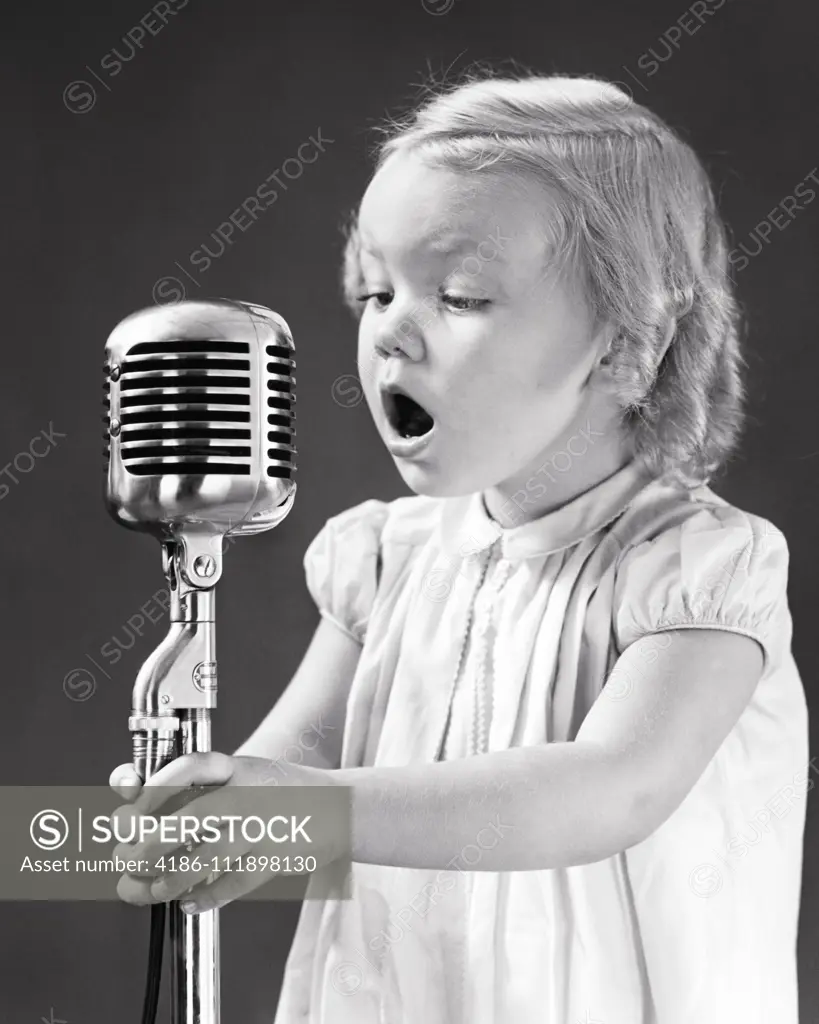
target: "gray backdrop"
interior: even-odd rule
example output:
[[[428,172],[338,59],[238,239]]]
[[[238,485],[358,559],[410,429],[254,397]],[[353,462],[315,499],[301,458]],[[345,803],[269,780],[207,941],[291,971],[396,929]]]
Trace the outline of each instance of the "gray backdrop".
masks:
[[[6,709],[0,718],[0,779],[4,784],[101,783],[130,753],[127,719],[133,675],[165,631],[151,602],[163,583],[158,544],[115,526],[102,508],[101,361],[105,337],[122,317],[184,287],[189,297],[226,296],[268,304],[287,318],[297,344],[299,487],[295,508],[279,529],[232,545],[218,595],[220,688],[214,747],[231,752],[263,716],[294,672],[318,618],[304,584],[301,556],[327,517],[368,497],[391,499],[407,492],[362,403],[337,379],[355,373],[355,327],[339,298],[340,221],[367,185],[370,126],[411,102],[429,71],[458,73],[471,61],[515,59],[544,72],[596,73],[630,85],[636,95],[681,129],[709,164],[736,242],[754,256],[735,260],[739,290],[750,320],[747,350],[751,416],[742,455],[713,487],[731,502],[772,520],[789,538],[796,655],[811,701],[816,677],[814,512],[819,472],[815,393],[819,202],[770,217],[817,166],[815,12],[807,3],[713,0],[698,21],[681,2],[435,0],[273,3],[264,0],[113,4],[17,5],[5,30],[6,183],[4,309],[0,506]],[[18,1024],[53,1018],[77,1024],[138,1020],[143,990],[149,912],[122,904],[44,903],[0,904],[0,1019]],[[271,1021],[298,906],[241,904],[223,911],[223,1020],[254,1024]],[[325,151],[283,190],[206,268],[203,245],[218,253],[212,233],[320,129]],[[804,1024],[819,1020],[817,878],[812,861],[818,833],[812,812],[807,833],[800,961]]]

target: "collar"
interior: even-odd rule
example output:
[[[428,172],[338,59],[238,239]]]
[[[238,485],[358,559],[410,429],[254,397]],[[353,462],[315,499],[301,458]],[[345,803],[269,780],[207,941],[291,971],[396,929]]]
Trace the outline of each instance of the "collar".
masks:
[[[502,528],[489,515],[485,508],[482,492],[442,500],[439,538],[444,552],[451,557],[461,557],[479,552],[500,541],[500,557],[511,560],[545,555],[559,551],[580,542],[618,517],[654,478],[641,460],[633,459],[613,474],[576,498],[534,520],[509,528]]]

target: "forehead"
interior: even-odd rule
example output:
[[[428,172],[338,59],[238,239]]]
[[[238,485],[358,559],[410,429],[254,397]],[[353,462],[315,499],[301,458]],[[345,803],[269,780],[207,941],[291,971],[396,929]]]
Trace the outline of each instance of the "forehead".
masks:
[[[362,253],[389,261],[422,256],[426,259],[444,259],[448,254],[475,250],[483,241],[494,250],[493,263],[508,265],[523,259],[541,260],[546,247],[545,221],[549,218],[549,202],[545,190],[524,181],[495,174],[469,175],[431,166],[414,154],[394,154],[375,175],[365,193],[360,206],[358,222]]]

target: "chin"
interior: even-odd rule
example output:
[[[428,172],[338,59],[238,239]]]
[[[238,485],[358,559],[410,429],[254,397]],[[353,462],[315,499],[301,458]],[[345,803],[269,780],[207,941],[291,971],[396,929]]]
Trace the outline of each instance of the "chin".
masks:
[[[426,460],[422,459],[406,460],[393,457],[397,468],[407,486],[417,494],[434,498],[451,498],[465,496],[482,489],[481,483],[471,481],[462,473],[451,470],[443,469],[432,459]]]
[[[394,459],[399,473],[408,487],[417,494],[429,497],[447,497],[452,496],[446,482],[430,463],[425,464],[417,460],[410,463],[400,459]]]

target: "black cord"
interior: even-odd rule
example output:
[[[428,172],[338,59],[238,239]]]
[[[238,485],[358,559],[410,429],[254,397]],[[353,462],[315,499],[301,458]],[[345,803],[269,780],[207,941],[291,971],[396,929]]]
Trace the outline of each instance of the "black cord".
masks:
[[[167,903],[161,902],[151,905],[149,951],[146,984],[142,1018],[142,1024],[155,1024],[161,980],[166,911]]]

